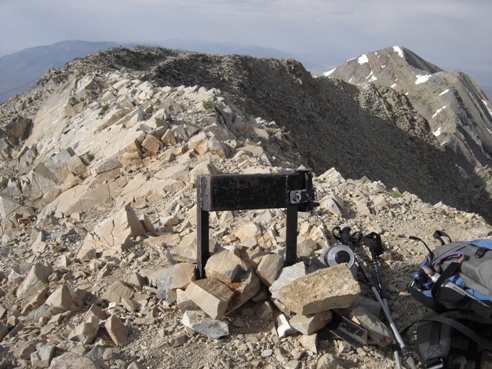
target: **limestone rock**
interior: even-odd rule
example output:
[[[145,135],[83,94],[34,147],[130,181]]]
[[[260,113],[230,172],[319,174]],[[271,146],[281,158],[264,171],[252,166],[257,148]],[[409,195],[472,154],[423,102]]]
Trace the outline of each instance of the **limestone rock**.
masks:
[[[172,271],[172,276],[171,289],[186,289],[187,286],[196,279],[196,265],[189,263],[180,263],[173,266]]]
[[[202,279],[190,283],[186,290],[186,292],[193,302],[212,318],[217,320],[223,317],[226,311],[229,302],[233,296],[233,291],[223,283],[215,279]]]
[[[191,263],[196,262],[197,258],[196,235],[195,231],[186,235],[182,238],[178,245],[171,250],[171,254],[176,261],[183,262],[187,262]]]
[[[315,251],[319,248],[318,243],[311,239],[306,239],[298,244],[297,247],[297,253],[298,257],[302,258],[303,257],[311,257],[315,255]]]
[[[282,255],[276,254],[268,254],[263,256],[256,270],[256,273],[263,283],[269,288],[274,282],[276,280],[284,265],[284,259]]]
[[[176,289],[176,303],[180,311],[184,312],[187,310],[200,310],[200,307],[199,307],[192,301],[190,297],[187,293],[186,290],[182,290],[178,289],[177,291]]]
[[[230,312],[238,308],[250,300],[257,295],[260,290],[261,286],[260,280],[253,270],[248,270],[248,271],[240,273],[234,282],[229,283],[225,284],[233,291],[233,296],[229,302],[227,312]]]
[[[229,251],[225,250],[212,255],[208,260],[205,266],[205,273],[208,278],[214,278],[219,280],[224,283],[228,283],[233,282],[236,276],[240,270],[245,270],[246,268],[241,259],[233,253]]]
[[[289,283],[280,288],[277,295],[277,299],[281,301],[287,308],[299,314],[305,315],[314,314],[326,310],[349,307],[361,292],[360,286],[345,263],[336,266],[321,269]]]
[[[311,352],[316,354],[318,352],[317,347],[317,334],[312,334],[308,335],[302,335],[299,339],[300,344],[307,350]]]
[[[161,141],[157,138],[151,134],[147,134],[145,138],[141,145],[149,152],[153,154],[157,154],[161,147]]]
[[[114,343],[119,346],[123,346],[127,344],[128,340],[128,330],[120,318],[113,314],[106,322],[104,326]]]
[[[48,282],[48,278],[52,271],[52,269],[50,266],[46,266],[40,263],[35,263],[31,268],[29,272],[22,283],[19,287],[17,291],[17,297],[24,297],[36,292],[42,289]]]
[[[169,302],[174,302],[176,297],[174,289],[172,291],[173,272],[174,266],[170,266],[160,273],[160,278],[159,276],[156,283],[157,287],[157,298],[165,300]]]
[[[248,241],[254,241],[254,244],[252,246],[256,245],[256,237],[260,230],[259,229],[258,225],[252,222],[248,222],[240,226],[232,231],[232,234],[238,238],[241,242],[245,243]]]
[[[111,302],[115,302],[119,303],[122,297],[132,299],[135,292],[131,287],[121,281],[117,281],[107,289],[107,291],[100,297]]]
[[[52,360],[49,367],[51,369],[98,369],[99,367],[90,358],[77,354],[73,352],[67,352],[57,357]]]
[[[24,306],[21,313],[25,315],[34,309],[36,309],[46,302],[47,297],[47,293],[49,289],[46,285],[45,287],[31,295],[32,296],[31,298]]]
[[[33,367],[44,368],[48,368],[53,357],[55,351],[55,347],[52,343],[41,344],[36,345],[37,351],[31,354],[31,363]]]
[[[77,341],[81,342],[86,345],[93,343],[96,338],[98,334],[99,327],[99,323],[98,319],[93,319],[90,321],[85,321],[76,326],[68,336],[69,340]]]
[[[185,312],[181,321],[182,324],[196,332],[208,337],[216,339],[230,335],[229,334],[229,328],[228,324],[222,321],[210,318],[210,317],[199,311],[185,311]]]
[[[348,369],[349,367],[343,362],[332,354],[331,353],[327,353],[323,355],[318,359],[316,369]]]
[[[276,320],[277,326],[277,331],[279,338],[281,338],[298,333],[296,332],[298,331],[291,327],[288,321],[288,320],[284,314],[280,314],[277,318]]]
[[[299,262],[291,266],[283,268],[279,276],[275,282],[269,287],[269,290],[273,299],[276,299],[279,289],[283,286],[289,283],[306,275],[306,270],[304,262]]]
[[[107,249],[118,244],[129,245],[131,241],[131,238],[145,234],[145,230],[139,220],[135,212],[131,206],[127,205],[112,217],[105,220],[96,227],[92,233],[88,233],[78,253],[78,257],[82,258],[88,250],[94,249],[100,251]]]
[[[56,308],[60,308],[64,311],[76,310],[76,305],[72,295],[71,287],[70,289],[67,285],[62,285],[51,294],[46,301],[46,304]]]
[[[7,133],[8,137],[14,139],[15,141],[25,139],[32,125],[32,120],[19,115],[11,120],[4,128],[5,132]]]
[[[296,315],[288,321],[292,327],[298,331],[305,335],[310,335],[316,332],[321,329],[332,320],[332,314],[330,310],[326,310],[321,312],[307,316],[301,315]]]

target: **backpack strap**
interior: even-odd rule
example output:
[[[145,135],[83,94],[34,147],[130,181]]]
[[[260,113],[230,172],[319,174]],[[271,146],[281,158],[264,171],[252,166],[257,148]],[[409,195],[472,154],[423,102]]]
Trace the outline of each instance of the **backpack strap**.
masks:
[[[449,326],[455,329],[479,345],[479,349],[480,351],[484,349],[492,352],[492,339],[489,339],[478,334],[474,331],[468,327],[457,320],[458,319],[462,319],[477,322],[483,324],[492,324],[492,319],[488,319],[488,322],[481,317],[477,317],[472,315],[464,314],[460,312],[453,311],[448,313],[430,315],[423,318],[422,321],[427,321],[438,322]]]
[[[490,361],[490,355],[488,354],[492,349],[492,339],[480,335],[474,330],[467,325],[467,321],[477,323],[481,326],[488,325],[492,327],[492,319],[485,319],[472,314],[467,314],[457,310],[439,314],[433,314],[422,318],[417,327],[417,348],[423,366],[430,369],[447,368],[449,359],[451,354],[457,354],[484,362]],[[466,349],[452,346],[453,338],[457,332],[466,337],[475,344],[473,349]],[[484,332],[490,331],[485,328]]]
[[[421,363],[426,368],[445,368],[449,359],[452,341],[453,328],[447,325],[431,320],[427,321],[421,320],[417,327],[417,348]]]

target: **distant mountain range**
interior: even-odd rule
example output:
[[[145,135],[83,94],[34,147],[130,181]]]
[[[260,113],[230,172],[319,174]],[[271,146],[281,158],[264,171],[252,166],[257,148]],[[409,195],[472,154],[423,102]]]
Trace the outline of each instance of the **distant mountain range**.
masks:
[[[0,57],[0,103],[7,100],[11,96],[22,92],[31,85],[50,68],[58,68],[67,62],[80,57],[86,56],[94,52],[119,45],[126,47],[133,47],[138,43],[94,42],[75,40],[68,40],[53,44],[28,48],[18,52]],[[199,40],[189,40],[171,39],[145,45],[223,55],[228,54],[239,54],[257,57],[292,58],[301,62],[305,68],[314,75],[319,75],[333,68],[348,56],[338,55],[334,52],[329,55],[294,54],[276,49],[236,44],[216,43]],[[481,71],[474,70],[474,77],[480,87],[490,98],[492,94],[492,74]]]
[[[18,52],[0,57],[0,103],[7,100],[11,96],[21,93],[51,68],[57,68],[76,58],[87,56],[91,53],[119,45],[126,47],[133,47],[137,43],[95,42],[68,40],[49,45],[28,48]],[[322,58],[319,56],[294,54],[270,48],[216,43],[192,40],[182,40],[172,39],[149,45],[168,48],[217,54],[237,54],[250,55],[256,57],[289,58],[293,58],[302,62],[305,68],[316,74],[330,69],[335,65],[324,62],[331,57]]]
[[[20,93],[32,84],[47,71],[51,68],[57,68],[70,61],[78,57],[83,57],[96,51],[119,45],[113,42],[64,41],[51,45],[34,47],[25,49],[18,52],[0,57],[0,102],[6,101],[9,97]]]

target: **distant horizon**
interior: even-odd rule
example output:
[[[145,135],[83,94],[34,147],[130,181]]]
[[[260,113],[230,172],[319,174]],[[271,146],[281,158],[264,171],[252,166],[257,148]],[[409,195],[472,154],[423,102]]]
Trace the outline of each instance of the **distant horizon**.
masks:
[[[374,0],[370,2],[362,0],[312,0],[308,2],[300,0],[117,0],[30,0],[14,1],[0,1],[0,55],[7,55],[27,48],[51,44],[65,40],[107,41],[121,43],[136,43],[153,44],[168,40],[202,40],[209,43],[247,45],[280,50],[291,54],[333,56],[328,62],[337,65],[352,57],[392,46],[404,47],[446,70],[475,70],[492,75],[492,32],[492,0],[443,0],[403,2],[391,0]]]
[[[233,51],[243,51],[241,48],[255,49],[263,51],[270,51],[275,54],[282,53],[287,55],[281,57],[291,57],[300,61],[306,69],[316,74],[322,74],[348,60],[378,50],[365,50],[356,55],[339,56],[335,54],[331,56],[332,60],[327,59],[331,57],[327,55],[325,60],[323,54],[294,54],[287,51],[273,48],[246,44],[224,43],[194,39],[174,39],[164,40],[157,42],[148,42],[106,41],[93,41],[78,39],[70,39],[58,41],[51,44],[32,46],[7,55],[0,55],[1,58],[28,50],[43,47],[51,47],[58,44],[77,42],[92,44],[111,44],[127,46],[144,45],[152,45],[174,49],[185,48],[191,44],[196,49],[189,51],[206,52],[202,50],[210,46],[222,47],[226,47],[238,49]],[[490,102],[492,98],[492,72],[488,70],[486,66],[477,65],[469,67],[461,67],[450,65],[442,65],[426,58],[413,50],[403,45],[389,45],[384,48],[393,46],[403,47],[410,50],[418,55],[425,60],[435,65],[444,70],[451,71],[456,70],[467,74],[475,80],[475,81],[486,94]],[[319,66],[314,67],[306,60],[311,60],[312,63],[317,63]],[[279,56],[269,55],[265,54],[260,56],[277,57]],[[325,70],[322,66],[326,66]],[[167,43],[171,45],[164,45]]]

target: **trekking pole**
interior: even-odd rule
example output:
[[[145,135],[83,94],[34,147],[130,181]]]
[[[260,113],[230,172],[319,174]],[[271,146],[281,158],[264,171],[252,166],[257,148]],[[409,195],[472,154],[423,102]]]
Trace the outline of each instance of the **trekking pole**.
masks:
[[[380,235],[374,232],[373,232],[363,237],[363,242],[369,247],[379,289],[379,294],[382,302],[381,305],[387,321],[393,333],[393,343],[397,342],[400,349],[406,360],[407,363],[412,369],[417,368],[413,357],[410,351],[404,342],[392,318],[386,293],[382,280],[380,268],[378,260],[378,256],[382,254],[384,251],[382,244]],[[395,358],[397,357],[397,353],[395,353]]]
[[[345,227],[341,229],[339,227],[335,227],[331,233],[344,244],[350,247],[354,255],[355,262],[357,265],[368,285],[382,309],[390,325],[392,332],[394,329],[391,325],[391,318],[387,304],[383,300],[378,290],[364,265],[362,258],[356,253],[354,246],[354,241],[358,242],[361,238],[359,233],[350,234],[350,227]],[[397,369],[401,369],[401,363],[395,339],[394,331],[392,337],[394,347],[393,352]],[[416,369],[415,365],[410,368]]]

